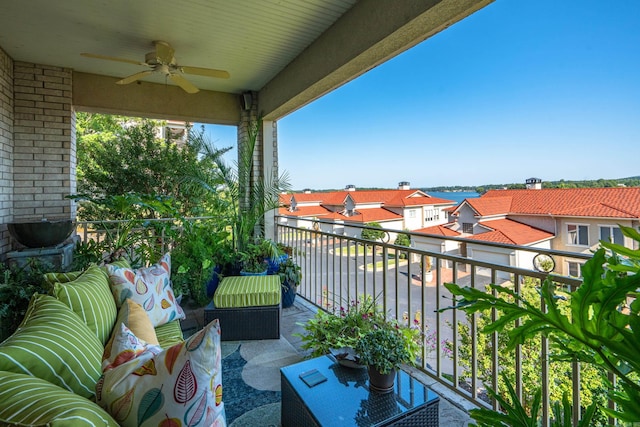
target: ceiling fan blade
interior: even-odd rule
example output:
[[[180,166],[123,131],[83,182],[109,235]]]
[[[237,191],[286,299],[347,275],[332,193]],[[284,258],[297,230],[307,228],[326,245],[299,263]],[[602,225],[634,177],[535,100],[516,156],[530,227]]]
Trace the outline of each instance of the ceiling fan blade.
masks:
[[[186,66],[180,66],[181,71],[187,74],[197,75],[218,78],[226,79],[230,77],[230,75],[227,71],[214,69]]]
[[[126,59],[107,56],[103,55],[88,53],[82,53],[79,55],[86,57],[106,60],[115,61],[133,64],[138,65],[148,65],[143,62],[132,60]]]
[[[149,70],[145,71],[144,71],[134,74],[116,82],[116,84],[125,85],[125,84],[129,84],[145,76],[153,73],[153,71]]]
[[[178,74],[168,74],[172,81],[173,81],[185,91],[191,94],[199,92],[199,89],[187,80],[180,75]]]
[[[163,63],[168,64],[172,63],[174,59],[174,50],[169,43],[162,41],[155,41],[156,53],[157,58]]]

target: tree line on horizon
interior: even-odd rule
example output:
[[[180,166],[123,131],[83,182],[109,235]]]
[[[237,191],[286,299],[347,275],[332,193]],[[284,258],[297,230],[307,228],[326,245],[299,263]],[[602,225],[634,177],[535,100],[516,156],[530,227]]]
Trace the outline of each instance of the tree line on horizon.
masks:
[[[566,180],[562,179],[558,181],[542,181],[542,188],[607,188],[624,186],[627,187],[635,187],[640,186],[640,176],[626,178],[612,179],[584,180]],[[416,188],[426,192],[476,192],[480,194],[493,189],[526,189],[525,183],[512,183],[510,184],[487,184],[479,186],[440,186]],[[384,190],[389,188],[373,187],[359,187],[358,190],[363,191],[380,190]],[[338,189],[312,189],[311,192],[323,192],[342,191],[344,188]],[[302,192],[302,190],[298,191],[291,192]]]
[[[542,188],[595,188],[630,187],[635,187],[640,186],[640,176],[615,179],[579,180],[566,180],[562,179],[557,181],[542,181]],[[510,184],[489,184],[478,186],[446,186],[430,187],[420,188],[424,191],[452,191],[456,192],[463,191],[474,191],[481,194],[489,190],[496,189],[526,189],[525,183],[512,183]]]

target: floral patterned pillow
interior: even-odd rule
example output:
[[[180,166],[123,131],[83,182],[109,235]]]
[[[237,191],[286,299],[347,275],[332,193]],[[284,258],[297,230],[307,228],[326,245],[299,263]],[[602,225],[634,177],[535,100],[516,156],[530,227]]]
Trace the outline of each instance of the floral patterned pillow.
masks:
[[[138,357],[105,371],[96,386],[96,401],[102,407],[122,426],[158,426],[162,421],[168,425],[199,426],[210,426],[225,427],[226,423],[222,393],[220,331],[217,318],[184,342],[164,350],[154,356],[151,352],[142,352]]]
[[[163,256],[158,264],[136,270],[112,264],[107,265],[106,268],[112,292],[118,308],[129,298],[143,307],[147,313],[154,327],[160,326],[174,320],[185,318],[184,312],[177,302],[172,289],[170,279],[171,266],[169,252]]]
[[[162,348],[158,345],[150,344],[139,338],[123,323],[119,323],[114,332],[112,337],[111,346],[108,355],[106,351],[103,357],[102,366],[103,372],[116,367],[131,360],[144,357],[148,359],[158,355],[162,352]]]

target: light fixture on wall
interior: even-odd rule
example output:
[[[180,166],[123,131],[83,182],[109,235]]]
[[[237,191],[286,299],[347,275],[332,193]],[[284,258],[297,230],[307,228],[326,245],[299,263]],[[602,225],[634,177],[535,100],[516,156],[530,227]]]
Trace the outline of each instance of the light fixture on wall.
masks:
[[[241,106],[243,110],[250,110],[253,102],[253,98],[251,92],[247,91],[248,92],[243,92],[240,97],[240,100]]]

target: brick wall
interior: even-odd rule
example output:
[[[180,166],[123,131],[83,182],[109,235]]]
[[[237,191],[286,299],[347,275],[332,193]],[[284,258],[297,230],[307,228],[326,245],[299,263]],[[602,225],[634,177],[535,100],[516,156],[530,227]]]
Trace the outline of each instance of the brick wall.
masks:
[[[45,219],[75,218],[75,204],[64,197],[75,192],[76,187],[75,172],[75,114],[72,107],[72,73],[70,69],[19,62],[14,62],[14,118],[13,179],[14,183],[13,202],[13,211],[14,219]]]
[[[12,152],[13,130],[13,112],[14,108],[13,101],[13,60],[0,48],[0,254],[6,253],[10,248],[10,239],[6,224],[12,221],[12,195],[13,191],[12,180]]]

